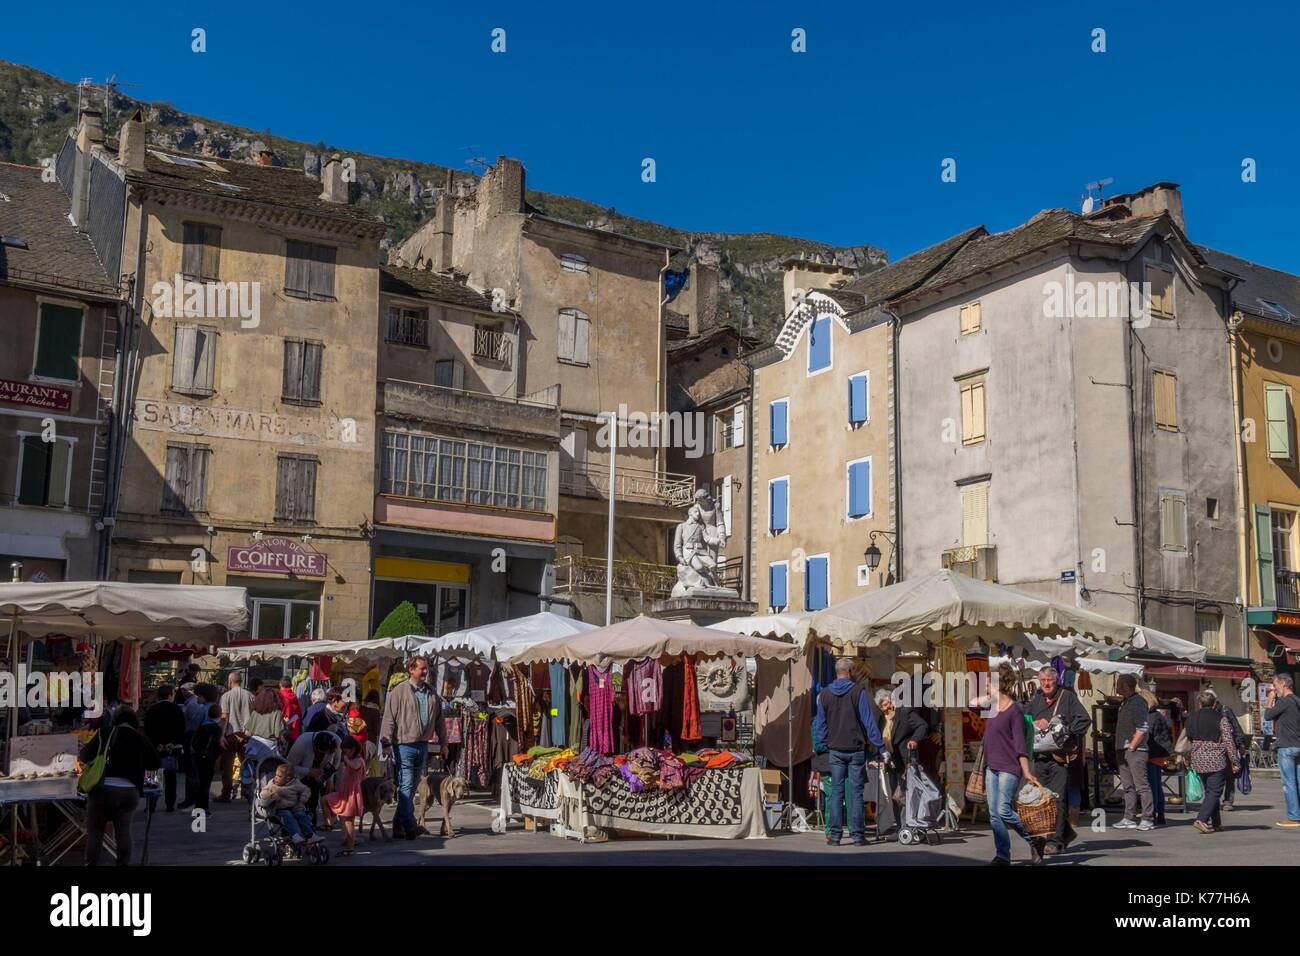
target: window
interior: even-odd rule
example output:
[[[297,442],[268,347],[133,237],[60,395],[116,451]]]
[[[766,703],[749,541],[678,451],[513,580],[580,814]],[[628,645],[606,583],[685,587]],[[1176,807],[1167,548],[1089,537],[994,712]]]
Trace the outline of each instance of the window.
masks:
[[[718,436],[718,444],[722,449],[744,447],[744,405],[738,405],[714,415]]]
[[[589,365],[589,350],[590,320],[584,312],[575,308],[566,308],[559,311],[558,352],[559,361],[584,366]]]
[[[1150,291],[1150,309],[1153,316],[1170,319],[1175,317],[1174,307],[1173,268],[1162,263],[1146,263],[1145,275]]]
[[[960,335],[968,335],[978,332],[982,329],[981,316],[981,303],[978,301],[960,306],[959,313]]]
[[[323,343],[294,338],[285,340],[283,361],[282,400],[298,404],[319,404],[321,397],[320,386]]]
[[[489,444],[388,430],[385,434],[381,466],[382,492],[386,494],[483,506],[540,511],[547,510],[548,459],[545,452],[498,446]]]
[[[192,514],[206,511],[206,490],[210,447],[197,444],[169,443],[167,447],[165,479],[162,507],[163,513]]]
[[[275,516],[277,520],[314,522],[315,489],[319,460],[314,456],[290,454],[277,455],[277,483]]]
[[[565,254],[561,256],[561,267],[563,271],[573,273],[580,273],[585,274],[589,272],[589,268],[588,261],[582,256],[575,254]]]
[[[784,561],[769,564],[769,605],[772,611],[777,612],[785,610],[788,605],[788,562]]]
[[[785,477],[769,480],[769,532],[774,535],[782,533],[788,530],[788,496],[789,478]]]
[[[871,515],[871,461],[870,457],[851,462],[847,466],[847,515],[851,518],[859,518]]]
[[[212,395],[214,390],[215,356],[218,332],[215,328],[191,325],[178,325],[175,331],[173,358],[172,390],[193,395]]]
[[[985,381],[982,379],[960,383],[960,391],[962,426],[962,444],[967,445],[977,444],[985,440],[986,428]]]
[[[1170,431],[1178,431],[1177,396],[1177,378],[1174,373],[1156,370],[1153,374],[1155,424],[1158,429]]]
[[[464,365],[457,359],[440,359],[434,363],[434,385],[438,387],[464,390]]]
[[[19,504],[57,508],[65,508],[68,504],[72,451],[72,443],[66,439],[59,439],[49,442],[44,441],[41,436],[20,433],[21,440],[17,498]]]
[[[1184,493],[1179,491],[1160,491],[1161,522],[1161,546],[1162,550],[1187,551],[1187,526],[1186,497]]]
[[[780,399],[770,403],[770,444],[775,448],[781,448],[788,444],[788,409],[789,403],[788,399]]]
[[[254,640],[280,642],[292,639],[311,639],[317,637],[317,623],[320,607],[319,602],[265,598],[253,598],[253,615],[252,636]]]
[[[501,364],[506,368],[511,368],[514,345],[514,337],[501,328],[475,325],[473,354],[476,359],[482,359]]]
[[[869,417],[868,400],[868,373],[864,372],[850,377],[848,383],[848,418],[850,425],[854,427],[859,426],[867,422]]]
[[[39,305],[36,350],[33,372],[33,377],[60,381],[75,382],[79,380],[79,360],[84,310],[79,307],[41,301]]]
[[[811,611],[823,609],[829,605],[828,555],[820,555],[807,558],[805,564],[805,610]]]
[[[814,320],[809,328],[808,353],[808,371],[810,375],[828,369],[832,364],[832,318],[828,316],[821,316]]]
[[[423,347],[428,347],[428,315],[427,310],[394,305],[388,307],[386,340],[393,343]]]
[[[733,477],[729,475],[722,478],[717,479],[712,482],[711,493],[717,507],[720,508],[723,516],[724,532],[729,539],[732,535],[732,499]]]
[[[1210,611],[1196,611],[1196,626],[1199,643],[1211,654],[1224,654],[1223,629],[1223,619],[1221,613]]]
[[[1217,520],[1219,516],[1219,503],[1217,498],[1211,497],[1207,497],[1206,502],[1206,518],[1212,520]]]
[[[962,526],[961,531],[961,543],[963,547],[987,546],[989,537],[988,524],[988,484],[964,486],[961,490]]]
[[[1268,451],[1270,459],[1292,460],[1293,410],[1291,403],[1290,391],[1285,385],[1265,382],[1265,391]]]
[[[333,247],[292,240],[286,240],[286,264],[285,291],[288,295],[316,300],[334,299],[335,273],[337,250]]]
[[[184,279],[196,282],[214,282],[219,280],[219,267],[222,229],[218,226],[204,223],[186,222],[183,225],[183,247],[181,272]]]
[[[1286,308],[1280,304],[1274,301],[1258,298],[1257,300],[1265,309],[1281,318],[1288,320],[1293,320],[1296,316]]]
[[[1268,607],[1276,606],[1276,580],[1282,569],[1280,554],[1290,555],[1290,535],[1281,543],[1286,546],[1280,549],[1276,540],[1277,526],[1276,519],[1282,512],[1274,512],[1269,506],[1255,505],[1253,509],[1256,559],[1257,565],[1259,600],[1260,605]]]

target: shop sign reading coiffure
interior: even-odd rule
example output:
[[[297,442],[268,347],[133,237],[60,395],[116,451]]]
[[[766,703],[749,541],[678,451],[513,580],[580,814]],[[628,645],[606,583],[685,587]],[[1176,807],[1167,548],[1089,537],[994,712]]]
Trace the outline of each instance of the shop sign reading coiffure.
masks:
[[[315,577],[322,577],[326,574],[327,555],[320,552],[310,551],[292,539],[281,537],[271,537],[262,540],[251,546],[228,548],[227,571],[238,572],[255,572]]]

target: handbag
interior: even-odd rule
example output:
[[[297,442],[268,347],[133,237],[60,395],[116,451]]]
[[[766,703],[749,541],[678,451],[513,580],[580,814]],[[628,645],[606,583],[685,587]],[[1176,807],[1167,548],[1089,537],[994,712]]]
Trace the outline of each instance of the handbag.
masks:
[[[985,774],[987,766],[983,747],[981,743],[977,756],[974,768],[968,776],[964,791],[966,799],[973,803],[986,803],[987,799]]]
[[[1174,754],[1187,755],[1191,753],[1191,742],[1185,729],[1180,734],[1177,742],[1174,747]]]
[[[1186,772],[1186,798],[1187,802],[1201,802],[1204,798],[1204,788],[1202,780],[1195,770],[1189,768]]]
[[[1062,692],[1058,697],[1050,716],[1048,727],[1042,730],[1035,729],[1032,745],[1032,754],[1053,754],[1066,749],[1070,735],[1066,731],[1063,724],[1055,719],[1063,696]]]
[[[1250,775],[1248,762],[1243,761],[1236,778],[1236,790],[1243,795],[1250,795],[1252,788],[1252,784]]]
[[[108,755],[116,730],[115,728],[109,735],[107,743],[101,746],[97,754],[83,770],[78,785],[79,791],[87,794],[99,785],[105,773]]]

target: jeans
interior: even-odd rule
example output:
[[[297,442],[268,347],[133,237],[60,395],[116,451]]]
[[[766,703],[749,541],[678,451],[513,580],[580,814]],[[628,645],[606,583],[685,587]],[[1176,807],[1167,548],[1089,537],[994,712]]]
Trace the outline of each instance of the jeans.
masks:
[[[416,744],[398,744],[395,749],[398,779],[397,807],[393,823],[405,830],[414,830],[417,825],[414,809],[414,799],[427,762],[428,746],[425,742]]]
[[[1119,774],[1123,791],[1124,811],[1124,819],[1134,821],[1139,819],[1138,809],[1140,801],[1142,819],[1152,820],[1154,815],[1154,800],[1147,769],[1149,761],[1148,751],[1131,751],[1126,748],[1119,753]]]
[[[312,837],[314,833],[310,817],[304,809],[297,809],[293,810],[284,809],[276,811],[276,815],[281,824],[291,837],[298,836],[306,839]]]
[[[1277,750],[1278,764],[1283,786],[1287,818],[1294,821],[1300,821],[1300,747],[1285,747]]]
[[[1163,767],[1148,760],[1146,771],[1148,783],[1152,793],[1154,815],[1161,818],[1165,812],[1165,797],[1163,783]]]
[[[1231,768],[1202,775],[1203,781],[1204,794],[1198,819],[1203,823],[1208,823],[1216,829],[1221,826],[1221,801],[1225,788],[1227,780],[1231,775]]]
[[[844,825],[845,795],[844,791],[846,776],[849,784],[849,833],[855,843],[865,840],[865,815],[863,797],[865,779],[866,751],[833,751],[829,753],[831,768],[831,783],[829,803],[830,824],[828,834],[830,841],[837,842],[841,838]]]
[[[1011,852],[1009,827],[1027,841],[1031,840],[1012,804],[1019,787],[1021,778],[1018,774],[987,769],[985,781],[987,803],[994,839],[995,857],[1009,861]]]
[[[102,850],[105,827],[109,823],[113,824],[117,866],[129,865],[132,850],[131,833],[131,817],[138,804],[139,796],[134,787],[109,786],[101,784],[93,789],[86,797],[86,851],[85,861],[87,866],[95,866]]]

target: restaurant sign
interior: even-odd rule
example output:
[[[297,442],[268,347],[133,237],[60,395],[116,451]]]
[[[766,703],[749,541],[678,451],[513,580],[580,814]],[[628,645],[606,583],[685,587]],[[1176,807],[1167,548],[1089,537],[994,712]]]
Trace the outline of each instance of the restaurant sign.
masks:
[[[67,389],[44,384],[4,379],[0,379],[0,401],[59,411],[70,411],[72,403],[72,392]]]
[[[250,547],[231,547],[228,552],[227,570],[234,572],[255,572],[316,577],[322,577],[326,574],[327,555],[320,552],[310,551],[292,539],[280,537],[264,538]]]

